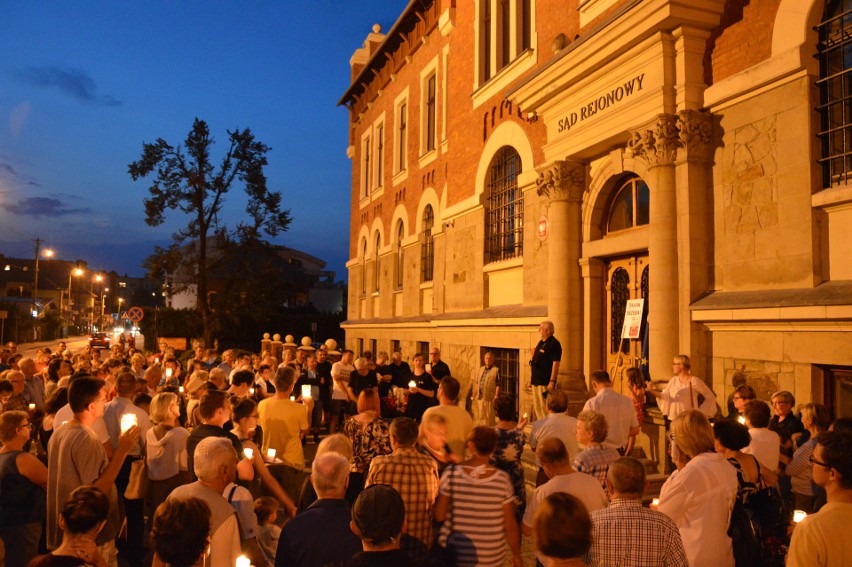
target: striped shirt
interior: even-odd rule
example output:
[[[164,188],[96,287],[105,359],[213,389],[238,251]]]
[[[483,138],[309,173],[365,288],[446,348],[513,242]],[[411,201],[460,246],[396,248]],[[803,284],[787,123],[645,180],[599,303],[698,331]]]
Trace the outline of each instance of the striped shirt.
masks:
[[[485,465],[476,467],[464,466],[450,466],[440,479],[440,494],[451,498],[451,503],[447,518],[441,528],[439,539],[440,545],[446,545],[448,536],[453,533],[448,542],[457,552],[457,566],[503,566],[506,549],[506,535],[503,522],[504,518],[503,506],[514,502],[514,492],[509,476],[504,472]]]
[[[582,472],[595,477],[600,483],[605,490],[605,481],[610,463],[615,461],[621,457],[616,449],[605,447],[602,445],[592,445],[578,454],[573,463],[573,468],[578,472]]]

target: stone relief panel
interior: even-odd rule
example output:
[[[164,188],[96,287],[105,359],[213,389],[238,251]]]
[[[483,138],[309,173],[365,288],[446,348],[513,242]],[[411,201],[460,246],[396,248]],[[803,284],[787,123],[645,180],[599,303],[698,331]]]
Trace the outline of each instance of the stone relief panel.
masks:
[[[732,133],[733,144],[723,152],[723,158],[719,163],[722,179],[722,193],[724,213],[724,230],[725,234],[749,233],[778,226],[779,220],[777,180],[776,143],[776,125],[774,116],[739,128]]]
[[[735,388],[744,384],[751,386],[756,392],[759,399],[769,402],[773,393],[783,389],[795,392],[795,368],[793,363],[753,360],[746,360],[727,358],[724,362],[724,388],[725,400],[729,397]]]

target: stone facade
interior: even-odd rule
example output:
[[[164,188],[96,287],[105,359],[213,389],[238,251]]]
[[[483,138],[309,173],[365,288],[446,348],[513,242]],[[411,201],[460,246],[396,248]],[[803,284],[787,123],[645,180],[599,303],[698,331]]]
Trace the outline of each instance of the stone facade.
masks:
[[[532,0],[525,16],[522,1],[508,2],[509,12],[497,14],[497,0],[463,2],[437,0],[408,6],[388,36],[375,30],[353,57],[353,81],[341,101],[350,108],[350,155],[353,167],[349,316],[345,325],[348,340],[376,340],[378,350],[390,350],[397,340],[407,358],[425,343],[440,346],[458,378],[466,385],[487,347],[513,361],[521,408],[530,406],[525,390],[529,359],[540,320],[552,319],[564,351],[559,380],[576,409],[588,395],[585,378],[595,369],[608,368],[622,390],[624,368],[641,363],[660,386],[669,380],[671,356],[682,352],[692,356],[694,373],[709,382],[722,408],[735,380],[746,380],[766,399],[779,388],[793,391],[799,401],[824,401],[843,414],[847,402],[831,382],[836,372],[852,366],[852,263],[847,252],[852,223],[852,188],[841,182],[825,186],[821,163],[820,123],[816,27],[824,16],[825,0],[772,0],[756,3],[731,0],[641,2]],[[512,188],[515,207],[501,209],[494,180],[502,174],[497,158],[507,146],[517,155]],[[618,341],[626,300],[644,299],[643,337]],[[649,416],[646,444],[655,442],[661,422]],[[485,4],[492,2],[492,35],[483,33]],[[364,172],[375,165],[377,148],[383,151],[378,182]],[[400,152],[400,108],[407,109],[404,146]],[[508,243],[510,251],[495,258],[494,247]],[[422,276],[431,257],[431,280]]]

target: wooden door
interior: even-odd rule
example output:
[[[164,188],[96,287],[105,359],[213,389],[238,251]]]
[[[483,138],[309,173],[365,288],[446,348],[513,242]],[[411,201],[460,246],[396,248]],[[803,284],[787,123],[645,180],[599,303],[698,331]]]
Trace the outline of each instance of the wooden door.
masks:
[[[649,300],[648,293],[649,259],[647,253],[644,254],[610,259],[606,264],[607,274],[605,295],[606,311],[604,344],[606,356],[605,367],[610,373],[616,390],[623,393],[629,393],[623,379],[626,368],[633,366],[639,366],[642,361],[642,339],[621,339],[626,306],[628,300],[642,298],[646,300],[642,328],[643,337],[647,329],[646,320]]]

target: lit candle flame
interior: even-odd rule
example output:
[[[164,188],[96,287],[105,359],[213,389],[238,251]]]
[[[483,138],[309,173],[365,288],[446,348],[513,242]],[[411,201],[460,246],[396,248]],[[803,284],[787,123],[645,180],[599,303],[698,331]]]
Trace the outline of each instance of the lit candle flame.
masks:
[[[253,450],[250,448],[244,448],[244,453],[245,457],[249,459],[249,460],[253,459]]]

